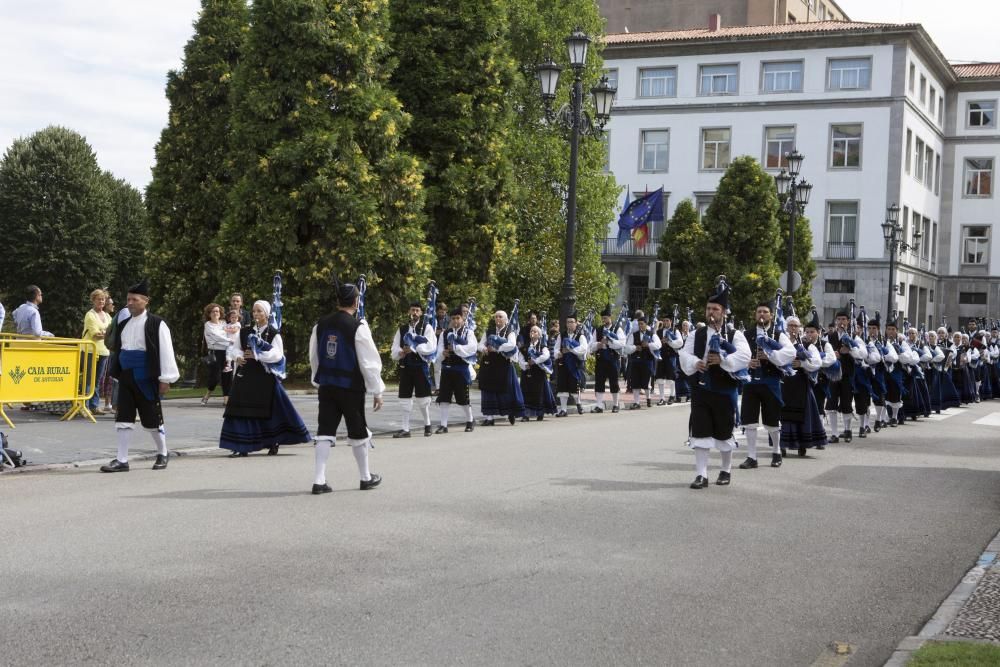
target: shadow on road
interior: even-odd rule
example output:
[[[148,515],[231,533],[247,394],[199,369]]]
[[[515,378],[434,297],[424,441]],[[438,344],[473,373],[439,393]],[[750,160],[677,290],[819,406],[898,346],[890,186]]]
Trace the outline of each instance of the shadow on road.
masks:
[[[169,499],[192,500],[226,500],[289,497],[294,497],[311,494],[309,490],[292,492],[227,490],[217,489],[200,489],[198,490],[186,490],[144,495],[126,496],[131,499]]]
[[[591,491],[609,492],[632,491],[650,491],[674,488],[686,488],[690,482],[678,483],[658,483],[595,479],[564,479],[554,480],[555,484],[566,486],[575,486],[584,487]]]

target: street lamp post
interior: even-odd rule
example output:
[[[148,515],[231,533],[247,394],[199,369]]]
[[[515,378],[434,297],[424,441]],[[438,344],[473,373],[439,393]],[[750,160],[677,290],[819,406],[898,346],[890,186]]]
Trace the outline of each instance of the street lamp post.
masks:
[[[805,157],[796,150],[785,155],[788,166],[788,171],[783,169],[775,179],[778,195],[783,197],[782,208],[789,216],[789,230],[786,273],[786,296],[791,296],[794,290],[794,253],[795,231],[798,215],[803,212],[809,200],[813,186],[804,180],[799,178],[801,165]]]
[[[908,250],[918,251],[922,233],[918,230],[913,231],[913,244],[908,243],[902,238],[903,228],[899,222],[899,216],[900,208],[895,202],[887,208],[886,221],[881,225],[883,232],[886,248],[890,253],[890,265],[888,299],[886,317],[890,318],[895,311],[895,294],[899,291],[896,282],[896,269],[897,253]]]
[[[582,134],[587,133],[599,136],[610,115],[611,108],[617,89],[610,86],[607,77],[602,77],[600,83],[591,90],[595,111],[596,127],[583,109],[583,73],[591,39],[578,27],[566,40],[568,54],[574,77],[570,103],[553,116],[551,105],[555,98],[561,67],[550,58],[536,68],[547,117],[551,120],[556,120],[568,131],[570,146],[570,166],[567,196],[567,223],[566,227],[564,280],[560,305],[560,332],[566,332],[566,319],[575,307],[576,296],[574,280],[575,236],[577,209],[577,186],[579,143]]]

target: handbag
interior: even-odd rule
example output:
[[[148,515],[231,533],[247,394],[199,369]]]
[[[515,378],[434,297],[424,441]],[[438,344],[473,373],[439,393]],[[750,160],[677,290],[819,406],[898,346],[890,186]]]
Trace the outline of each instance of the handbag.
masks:
[[[211,366],[216,364],[216,358],[214,354],[210,349],[209,351],[203,337],[202,342],[203,355],[201,358],[201,362],[207,366]]]

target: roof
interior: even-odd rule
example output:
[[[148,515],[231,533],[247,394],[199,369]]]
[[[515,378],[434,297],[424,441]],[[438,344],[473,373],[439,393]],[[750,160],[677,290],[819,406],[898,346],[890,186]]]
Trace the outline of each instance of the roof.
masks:
[[[1000,62],[995,62],[991,63],[981,63],[957,64],[952,66],[956,76],[960,79],[989,78],[995,78],[1000,77]]]
[[[665,31],[622,33],[613,33],[605,36],[604,41],[607,46],[672,42],[686,42],[704,40],[733,39],[794,35],[810,35],[856,33],[875,33],[888,30],[913,29],[920,27],[917,23],[907,24],[860,22],[851,21],[818,21],[811,22],[770,25],[724,27],[714,31],[705,28]]]

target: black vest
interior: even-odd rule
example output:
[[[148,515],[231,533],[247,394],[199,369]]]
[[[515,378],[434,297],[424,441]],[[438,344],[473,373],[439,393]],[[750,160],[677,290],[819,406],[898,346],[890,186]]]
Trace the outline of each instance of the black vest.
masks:
[[[355,338],[360,322],[350,313],[339,311],[321,318],[316,325],[316,340],[319,366],[313,380],[321,386],[328,385],[350,390],[364,392],[365,386],[357,359],[355,347]]]
[[[630,355],[630,359],[635,360],[648,361],[653,359],[653,356],[649,348],[641,348],[640,345],[644,341],[646,334],[641,331],[632,332],[633,344],[637,349]]]
[[[760,360],[760,372],[765,375],[781,377],[783,374],[767,359],[763,360]],[[751,337],[747,337],[747,342],[751,352],[751,357],[752,359],[757,357],[758,349],[756,338],[756,329],[755,327],[754,332],[755,335]]]
[[[147,373],[157,383],[161,374],[159,352],[159,327],[163,320],[157,316],[148,313],[144,328],[144,334],[146,350],[146,361]],[[112,344],[109,374],[114,378],[120,378],[121,368],[118,358],[122,348],[122,334],[127,326],[133,319],[129,317],[117,324],[115,337]]]
[[[712,389],[720,389],[729,390],[738,388],[739,383],[734,379],[720,366],[710,366],[707,371]],[[707,346],[709,327],[700,327],[695,333],[694,354],[699,360],[704,359]],[[728,342],[732,343],[735,330],[724,333]],[[699,373],[695,375],[701,376],[705,373]]]
[[[420,367],[425,363],[415,350],[411,353],[401,358],[398,362],[399,367]],[[400,324],[399,330],[400,342],[400,346],[404,347],[404,337],[409,331],[409,323]],[[414,329],[416,335],[423,335],[423,331],[417,332],[416,330],[423,322],[422,318]]]

